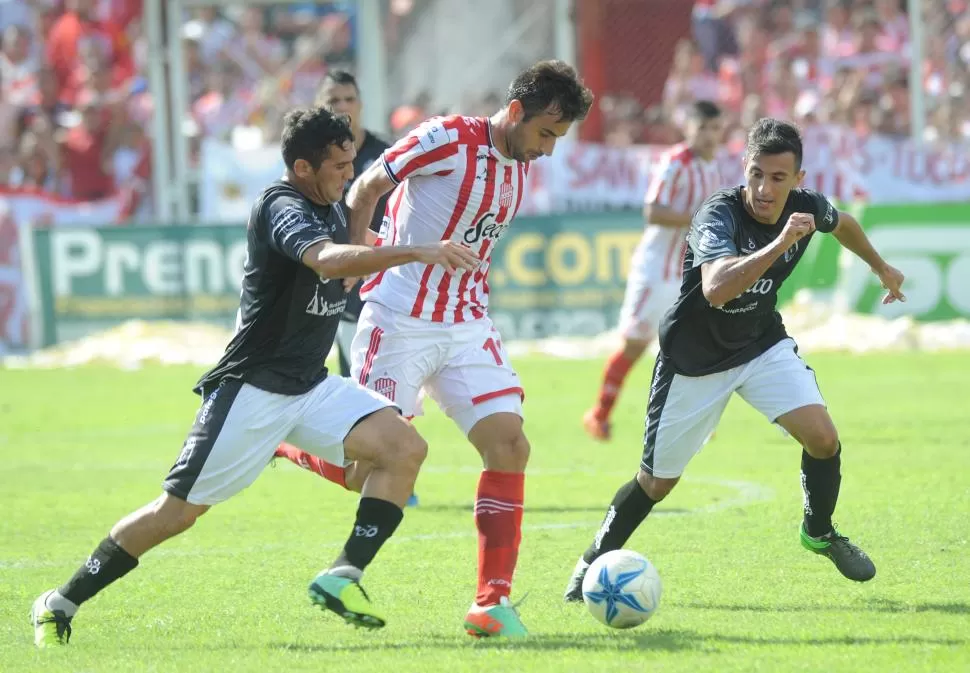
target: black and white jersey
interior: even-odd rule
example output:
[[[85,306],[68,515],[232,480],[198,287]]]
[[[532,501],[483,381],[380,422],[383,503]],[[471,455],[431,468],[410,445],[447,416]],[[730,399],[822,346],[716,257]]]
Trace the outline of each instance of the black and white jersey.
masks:
[[[659,332],[661,351],[678,373],[687,376],[700,376],[727,370],[748,362],[788,336],[776,307],[778,291],[803,255],[811,239],[811,234],[796,242],[744,293],[719,307],[712,307],[702,293],[701,265],[720,258],[749,255],[767,246],[780,235],[792,213],[813,213],[817,232],[830,233],[838,226],[838,212],[823,195],[809,189],[796,189],[791,192],[779,220],[773,225],[758,223],[744,208],[742,187],[736,187],[715,192],[692,217],[683,269],[683,278],[679,298],[664,316]]]
[[[369,131],[364,131],[365,139],[353,163],[355,176],[359,177],[374,162],[380,160],[383,152],[391,146]],[[363,305],[359,292],[362,282],[361,281],[347,294],[347,303],[342,319],[357,322]],[[370,227],[373,232],[379,233],[385,213],[386,204],[391,192],[387,192],[378,201]],[[345,206],[346,192],[341,204]]]
[[[247,226],[247,255],[235,334],[218,364],[200,379],[195,390],[200,393],[214,389],[224,378],[238,379],[269,392],[291,395],[304,394],[327,376],[324,362],[332,346],[338,324],[347,302],[341,279],[323,279],[301,262],[302,255],[312,246],[324,240],[346,241],[346,222],[340,205],[322,206],[313,203],[288,182],[278,180],[264,190],[253,206]]]

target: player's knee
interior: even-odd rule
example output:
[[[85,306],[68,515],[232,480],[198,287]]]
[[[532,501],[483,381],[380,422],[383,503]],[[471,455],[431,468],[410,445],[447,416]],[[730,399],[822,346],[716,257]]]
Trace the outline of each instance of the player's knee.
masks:
[[[833,457],[839,451],[840,441],[836,429],[829,424],[822,424],[803,434],[803,445],[807,453],[815,458],[824,459]]]
[[[411,424],[406,424],[394,437],[391,444],[389,453],[401,468],[416,475],[427,456],[428,448],[427,443]]]
[[[485,454],[486,468],[501,471],[523,471],[527,465],[531,451],[531,445],[520,428],[517,432],[511,432],[503,436],[497,436],[490,444]]]
[[[200,516],[209,510],[209,506],[195,505],[167,494],[156,502],[152,512],[158,528],[168,538],[178,535],[192,527]]]
[[[655,502],[663,500],[673,489],[679,481],[679,477],[673,478],[664,478],[656,477],[641,469],[637,476],[637,481],[641,488],[648,497]]]

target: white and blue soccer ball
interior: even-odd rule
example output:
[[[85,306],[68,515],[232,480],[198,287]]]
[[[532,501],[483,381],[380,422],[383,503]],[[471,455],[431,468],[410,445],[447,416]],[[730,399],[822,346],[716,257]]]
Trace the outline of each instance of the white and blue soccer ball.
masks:
[[[628,550],[615,550],[602,555],[591,564],[585,576],[582,588],[584,600],[591,614],[599,621],[612,628],[626,629],[635,627],[647,621],[658,608],[662,592],[661,578],[652,563],[639,553]]]

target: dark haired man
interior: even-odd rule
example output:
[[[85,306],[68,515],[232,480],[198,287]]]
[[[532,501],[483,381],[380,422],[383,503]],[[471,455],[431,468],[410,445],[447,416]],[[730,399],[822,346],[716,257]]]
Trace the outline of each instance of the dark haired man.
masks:
[[[804,518],[799,532],[802,546],[829,558],[846,578],[862,582],[875,576],[875,566],[866,554],[833,527],[832,518],[839,492],[841,443],[812,371],[798,356],[795,342],[787,335],[776,307],[777,292],[804,253],[814,232],[832,233],[844,247],[865,261],[889,292],[883,302],[906,301],[900,289],[904,275],[881,259],[854,218],[836,210],[822,194],[797,186],[803,181],[801,135],[792,124],[772,119],[761,119],[750,129],[744,161],[745,185],[715,192],[692,218],[680,297],[664,317],[660,331],[660,351],[654,369],[647,412],[643,453],[638,474],[617,491],[594,541],[579,560],[565,592],[566,601],[582,601],[582,582],[590,563],[606,552],[621,548],[657,502],[673,489],[691,458],[714,429],[734,391],[802,445],[801,478],[804,494]]]
[[[204,400],[181,452],[165,480],[162,496],[120,520],[70,579],[59,588],[45,592],[33,604],[31,614],[37,646],[68,643],[72,618],[80,605],[136,567],[142,554],[191,527],[200,515],[249,486],[268,463],[284,438],[335,464],[361,459],[374,465],[363,488],[354,527],[338,559],[310,583],[310,599],[356,625],[375,628],[385,624],[358,583],[363,571],[400,523],[404,506],[426,452],[425,442],[387,399],[346,378],[328,376],[324,360],[332,345],[346,297],[341,280],[413,262],[440,266],[449,273],[475,270],[478,257],[450,241],[378,248],[334,242],[345,225],[339,203],[353,170],[354,146],[349,123],[323,108],[292,111],[286,118],[281,142],[286,175],[266,188],[255,202],[248,223],[247,255],[235,334],[220,361],[193,388]]]
[[[349,117],[356,153],[353,163],[354,175],[359,177],[373,163],[380,160],[382,153],[390,146],[376,135],[363,128],[361,116],[363,106],[357,80],[350,72],[334,70],[327,73],[317,95],[316,104],[326,108],[333,113]],[[350,377],[350,350],[363,304],[359,295],[361,282],[350,278],[345,307],[338,325],[335,339],[341,376]],[[346,478],[343,465],[333,465],[284,441],[276,450],[275,456],[287,458],[304,468],[346,486]],[[385,214],[387,194],[378,201],[367,234],[366,244],[371,244],[375,241]],[[415,506],[418,502],[417,496],[412,493],[407,502],[407,506]],[[346,208],[343,198],[340,206]]]
[[[428,119],[395,144],[353,184],[347,199],[351,212],[351,241],[361,241],[379,198],[393,189],[377,247],[404,241],[453,241],[469,247],[483,263],[479,269],[450,279],[427,264],[412,264],[370,276],[360,292],[366,301],[353,345],[353,372],[361,383],[393,399],[407,417],[420,414],[419,391],[423,389],[461,429],[482,456],[484,469],[480,477],[474,511],[479,537],[478,592],[463,624],[470,636],[522,637],[527,632],[509,598],[521,534],[525,470],[530,448],[522,427],[523,390],[497,332],[487,314],[489,260],[492,249],[512,221],[521,201],[531,161],[552,153],[557,140],[587,114],[593,98],[572,67],[560,61],[542,61],[521,72],[510,85],[504,107],[490,118],[453,116]],[[345,477],[349,486],[369,469],[359,461]]]
[[[632,260],[620,316],[620,331],[623,341],[621,348],[608,358],[596,404],[583,417],[584,429],[596,440],[609,440],[611,435],[610,416],[626,377],[657,335],[662,316],[677,298],[680,289],[682,262],[686,249],[686,234],[693,214],[711,194],[723,186],[716,155],[723,135],[723,122],[720,108],[710,101],[696,101],[690,108],[684,129],[685,141],[664,153],[645,197],[644,208],[645,230]]]

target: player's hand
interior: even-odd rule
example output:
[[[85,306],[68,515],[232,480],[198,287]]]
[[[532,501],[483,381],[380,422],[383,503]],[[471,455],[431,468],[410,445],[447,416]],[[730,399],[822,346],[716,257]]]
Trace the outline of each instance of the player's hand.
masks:
[[[799,240],[809,235],[815,231],[815,223],[813,214],[803,213],[793,213],[789,218],[780,236],[786,244],[786,249]]]
[[[906,302],[906,298],[900,289],[905,277],[899,270],[885,263],[880,269],[872,269],[879,279],[884,289],[888,290],[888,294],[882,300],[882,304],[889,304],[898,301]]]
[[[348,293],[353,289],[360,279],[359,277],[348,277],[343,279],[343,283],[344,291]]]
[[[471,271],[478,267],[480,261],[477,255],[467,247],[448,240],[434,244],[415,247],[417,261],[426,264],[440,265],[449,273],[453,274],[459,271]]]

